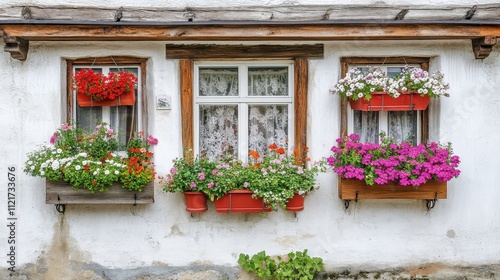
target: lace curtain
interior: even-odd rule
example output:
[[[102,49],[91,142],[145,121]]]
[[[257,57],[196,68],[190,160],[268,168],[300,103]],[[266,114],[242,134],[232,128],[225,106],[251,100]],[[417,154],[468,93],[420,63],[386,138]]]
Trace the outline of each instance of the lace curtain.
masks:
[[[389,122],[388,125],[388,136],[393,137],[396,142],[403,142],[404,140],[408,140],[414,144],[417,144],[417,111],[392,111],[388,113]]]
[[[378,143],[379,137],[379,113],[370,111],[354,111],[354,133],[359,135],[360,139],[360,142]]]
[[[239,122],[248,122],[248,148],[257,151],[263,155],[266,151],[268,146],[273,143],[283,146],[288,136],[288,104],[271,104],[267,105],[243,103],[243,106],[248,106],[248,119],[238,120],[238,105],[200,105],[199,134],[199,146],[200,154],[211,159],[223,158],[230,155],[238,156],[238,142]],[[248,96],[288,96],[288,67],[248,67]],[[238,68],[200,68],[199,73],[200,79],[199,83],[201,96],[238,96]],[[256,99],[255,103],[263,102],[263,99]]]
[[[417,111],[392,111],[388,113],[388,128],[387,135],[394,138],[396,142],[401,142],[408,139],[415,144],[417,144]],[[361,142],[379,143],[379,112],[361,111],[354,111],[354,133],[359,134]]]

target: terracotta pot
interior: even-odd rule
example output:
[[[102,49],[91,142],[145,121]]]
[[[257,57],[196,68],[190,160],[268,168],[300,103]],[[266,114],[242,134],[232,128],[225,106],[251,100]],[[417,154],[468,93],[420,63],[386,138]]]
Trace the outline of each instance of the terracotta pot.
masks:
[[[350,105],[353,110],[368,111],[397,111],[420,110],[425,110],[430,102],[430,98],[428,95],[422,96],[414,91],[409,91],[407,92],[403,92],[398,98],[394,98],[389,95],[385,92],[375,92],[371,93],[372,97],[368,102],[365,98],[361,98],[355,101],[349,98]]]
[[[294,212],[298,211],[302,211],[304,208],[304,198],[302,195],[296,194],[287,202],[286,206],[286,210],[289,211],[294,211]]]
[[[248,190],[236,190],[229,192],[219,199],[215,200],[215,206],[217,212],[227,213],[232,212],[247,212],[245,213],[254,212],[269,212],[272,210],[265,205],[262,198],[258,198],[256,199],[252,198],[253,192]]]
[[[186,210],[187,212],[196,213],[203,212],[207,211],[207,202],[205,194],[201,192],[184,192],[185,199],[186,203]]]
[[[108,99],[99,101],[95,100],[90,96],[82,93],[77,93],[77,100],[80,107],[89,107],[96,106],[94,107],[103,106],[127,106],[134,105],[136,97],[134,88],[127,92],[122,94],[114,99]]]

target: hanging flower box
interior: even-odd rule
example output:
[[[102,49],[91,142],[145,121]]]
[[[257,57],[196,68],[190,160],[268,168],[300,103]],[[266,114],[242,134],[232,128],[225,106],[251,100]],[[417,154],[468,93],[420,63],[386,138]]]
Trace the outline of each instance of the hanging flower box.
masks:
[[[399,97],[395,98],[391,96],[385,92],[375,92],[371,93],[371,99],[367,100],[364,98],[360,98],[356,100],[350,99],[349,100],[350,105],[353,110],[368,111],[398,111],[421,110],[425,110],[430,102],[430,98],[427,94],[423,96],[413,91],[402,92]]]
[[[136,97],[134,87],[132,89],[113,99],[95,100],[90,96],[83,93],[77,93],[77,102],[80,107],[87,107],[110,106],[130,106],[135,104]]]
[[[91,69],[81,69],[83,70],[76,71],[73,80],[73,87],[76,91],[78,104],[82,107],[97,106],[109,106],[134,105],[135,101],[135,96],[134,87],[137,83],[137,79],[133,73],[121,71],[115,73],[110,71],[107,76],[106,76],[101,73],[95,72]]]
[[[203,192],[193,191],[186,191],[184,193],[186,205],[186,211],[189,212],[194,213],[198,213],[207,211],[207,200],[205,195]]]
[[[265,205],[262,198],[252,198],[253,192],[249,190],[233,190],[235,191],[230,191],[219,199],[216,199],[215,202],[216,211],[221,213],[238,212],[247,212],[245,213],[254,212],[270,212],[271,208]]]
[[[392,182],[387,184],[380,185],[374,184],[373,186],[367,185],[363,180],[339,178],[338,187],[338,196],[343,200],[375,199],[424,199],[428,200],[441,199],[447,199],[447,182],[429,181],[417,187],[409,186],[404,186],[398,185]]]
[[[62,181],[54,181],[46,180],[46,204],[61,204],[65,205],[74,204],[128,204],[132,205],[141,204],[147,204],[154,203],[154,192],[153,181],[143,187],[142,191],[134,191],[123,188],[121,184],[117,183],[113,184],[107,191],[101,192],[97,191],[93,193],[85,189],[76,189],[66,182]]]
[[[449,96],[448,90],[449,86],[443,82],[443,75],[437,71],[431,74],[424,70],[407,66],[403,68],[401,73],[395,77],[387,77],[386,73],[375,67],[368,67],[363,71],[356,68],[349,70],[345,77],[339,81],[330,92],[337,93],[343,98],[348,98],[352,109],[364,111],[396,111],[419,110],[425,110],[429,103],[430,98],[437,98],[441,96]]]

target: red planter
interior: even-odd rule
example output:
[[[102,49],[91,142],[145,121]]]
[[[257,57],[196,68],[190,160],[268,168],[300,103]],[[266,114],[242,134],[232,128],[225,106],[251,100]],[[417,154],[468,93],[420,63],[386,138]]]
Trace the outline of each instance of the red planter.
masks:
[[[203,212],[207,211],[207,203],[205,194],[201,192],[184,192],[185,199],[186,203],[186,210],[187,212],[196,213]]]
[[[254,199],[252,196],[253,192],[248,190],[236,190],[229,192],[219,199],[215,200],[215,206],[217,212],[227,213],[232,212],[269,212],[272,210],[265,205],[262,198]]]
[[[289,211],[294,211],[294,212],[298,211],[302,211],[304,208],[304,197],[300,195],[297,194],[287,202],[286,206],[286,210]]]
[[[77,93],[77,100],[80,107],[103,106],[125,106],[134,105],[136,97],[134,88],[127,92],[122,94],[114,99],[108,99],[99,101],[92,99],[92,97],[83,93]]]
[[[385,92],[375,92],[371,93],[372,97],[368,102],[365,98],[361,98],[355,101],[349,98],[350,105],[353,110],[368,111],[397,111],[420,110],[425,110],[429,103],[430,99],[431,98],[427,95],[422,96],[414,91],[407,92],[403,92],[398,98],[394,98],[389,95]]]

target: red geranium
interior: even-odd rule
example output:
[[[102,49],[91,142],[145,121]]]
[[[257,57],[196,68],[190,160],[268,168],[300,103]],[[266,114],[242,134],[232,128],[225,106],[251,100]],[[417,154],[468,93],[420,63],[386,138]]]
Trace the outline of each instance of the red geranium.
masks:
[[[95,100],[99,101],[108,99],[112,100],[121,95],[130,91],[138,81],[134,74],[122,71],[115,73],[110,71],[107,76],[101,73],[97,73],[90,69],[83,69],[75,72],[73,89],[77,90],[77,93],[81,94],[85,94],[92,97]]]

